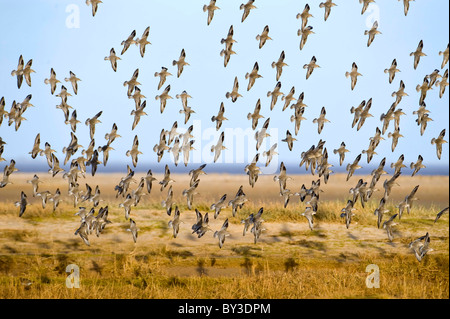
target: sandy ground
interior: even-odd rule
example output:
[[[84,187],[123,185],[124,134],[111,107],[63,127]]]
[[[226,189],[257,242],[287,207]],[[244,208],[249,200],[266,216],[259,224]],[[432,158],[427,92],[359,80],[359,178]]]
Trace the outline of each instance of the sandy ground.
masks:
[[[173,255],[196,260],[218,260],[232,258],[268,257],[285,264],[291,257],[316,258],[341,262],[361,261],[361,256],[386,256],[398,254],[413,255],[408,247],[409,242],[429,231],[432,237],[432,247],[436,250],[429,254],[447,254],[449,245],[448,217],[443,217],[436,225],[429,220],[422,226],[410,229],[408,224],[396,226],[394,242],[389,242],[385,230],[370,226],[362,226],[355,222],[347,230],[344,223],[316,223],[314,232],[309,229],[307,222],[273,222],[264,224],[265,230],[255,245],[252,232],[242,236],[243,225],[231,223],[228,229],[230,236],[226,238],[225,244],[221,250],[212,232],[208,232],[200,239],[191,233],[191,226],[195,221],[194,212],[186,212],[182,214],[183,223],[177,238],[173,238],[171,229],[166,226],[170,217],[161,211],[135,210],[132,215],[140,229],[137,244],[133,242],[131,234],[126,231],[128,224],[120,212],[111,215],[112,224],[108,225],[104,232],[98,238],[93,234],[89,237],[91,246],[85,246],[80,237],[73,235],[79,224],[78,216],[60,221],[56,218],[42,221],[29,220],[16,217],[0,217],[0,249],[1,255],[81,255],[90,254],[92,261],[99,257],[115,254],[148,255],[163,250]],[[168,275],[188,276],[206,273],[211,276],[231,276],[246,270],[241,267],[224,268],[200,264],[201,268],[197,266],[187,265],[182,266],[176,264],[164,267]],[[223,218],[210,221],[211,230],[219,230],[223,222]]]
[[[240,223],[241,214],[233,219],[229,208],[225,209],[216,221],[210,214],[211,231],[200,239],[191,233],[191,227],[195,222],[195,212],[191,210],[182,211],[179,236],[174,239],[167,223],[172,217],[155,207],[167,195],[167,189],[161,192],[158,185],[154,184],[151,195],[144,198],[138,206],[132,208],[131,216],[140,228],[137,244],[133,242],[130,232],[126,231],[130,222],[125,220],[123,209],[118,207],[121,198],[115,199],[114,187],[121,178],[120,174],[100,175],[79,180],[80,184],[87,183],[94,187],[99,184],[103,200],[99,206],[110,205],[109,217],[112,222],[99,237],[90,234],[91,246],[87,246],[74,233],[81,223],[79,217],[73,215],[77,210],[65,194],[67,187],[64,180],[56,179],[43,175],[40,190],[48,190],[53,193],[57,186],[61,188],[65,202],[52,214],[51,203],[43,210],[40,205],[40,199],[32,197],[31,185],[25,183],[33,174],[16,174],[12,178],[13,184],[0,190],[0,201],[4,208],[0,216],[0,255],[65,254],[89,254],[96,255],[121,254],[143,254],[163,249],[172,251],[181,256],[201,258],[267,257],[285,259],[289,256],[330,259],[345,262],[364,254],[411,254],[408,245],[411,240],[430,232],[435,253],[448,253],[448,216],[444,216],[438,223],[434,224],[434,210],[448,206],[448,176],[440,177],[421,176],[401,178],[390,199],[394,202],[402,200],[416,185],[420,185],[418,206],[433,209],[426,216],[414,215],[414,223],[409,222],[407,214],[395,229],[393,242],[388,241],[385,230],[377,228],[375,215],[372,225],[360,225],[354,221],[348,230],[343,222],[316,222],[314,232],[309,229],[306,219],[279,222],[275,221],[263,223],[265,230],[256,245],[252,233],[242,234],[243,227]],[[244,185],[244,190],[254,206],[276,205],[282,207],[283,200],[278,194],[279,188],[272,176],[261,176],[254,189],[250,187],[246,176],[212,174],[202,176],[195,202],[208,206],[226,193],[233,197],[240,185]],[[356,176],[346,183],[344,175],[335,175],[322,188],[321,202],[344,201],[348,198],[348,188],[353,187],[359,178],[368,178],[363,176]],[[19,210],[12,205],[22,189],[28,194],[31,204],[22,218],[5,210]],[[189,185],[189,177],[184,175],[173,175],[175,200],[185,204],[185,198],[181,196],[181,191]],[[219,248],[217,238],[213,238],[213,231],[219,230],[226,217],[230,218],[229,234],[223,248]],[[308,186],[316,177],[309,175],[297,175],[287,186],[298,190],[303,182]],[[189,276],[198,272],[198,268],[174,266],[166,271]],[[209,275],[219,275],[234,274],[233,270],[211,268]],[[303,210],[305,205],[299,205],[297,198],[293,205],[299,209],[299,215]],[[378,203],[381,192],[374,200]],[[162,175],[154,175],[159,181]],[[372,214],[363,210],[360,214]],[[383,182],[386,177],[382,177],[379,183]]]

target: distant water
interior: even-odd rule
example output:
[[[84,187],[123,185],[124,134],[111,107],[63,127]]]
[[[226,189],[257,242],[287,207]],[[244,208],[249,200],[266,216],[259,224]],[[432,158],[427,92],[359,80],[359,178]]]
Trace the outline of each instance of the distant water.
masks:
[[[213,164],[208,164],[204,170],[208,173],[239,174],[245,174],[244,170],[245,164],[227,164],[215,163]],[[427,165],[427,167],[419,171],[418,175],[437,176],[435,175],[445,176],[449,176],[449,165]],[[124,173],[127,169],[127,165],[131,165],[131,163],[116,163],[112,162],[107,164],[107,166],[99,165],[97,169],[97,173]],[[134,171],[142,173],[151,169],[153,173],[163,173],[165,168],[165,163],[139,163],[137,169],[131,166]],[[22,172],[48,172],[48,165],[34,165],[26,164],[20,165],[16,164],[16,167]],[[196,168],[202,164],[189,163],[186,168],[182,162],[177,167],[172,163],[168,163],[171,173],[187,173],[192,169]],[[288,174],[310,174],[310,170],[306,171],[304,166],[299,167],[299,163],[285,163]],[[355,175],[367,175],[378,167],[378,163],[374,165],[365,166],[355,172]],[[337,164],[330,169],[335,173],[346,173],[345,164],[342,167]],[[402,175],[411,175],[413,170],[408,167],[402,168]],[[386,172],[392,174],[394,170],[390,168],[390,163],[387,163],[385,167]],[[61,166],[64,170],[69,170],[69,165]],[[91,173],[91,168],[87,165],[87,172]],[[264,163],[259,165],[263,169]],[[275,171],[278,172],[279,168]]]

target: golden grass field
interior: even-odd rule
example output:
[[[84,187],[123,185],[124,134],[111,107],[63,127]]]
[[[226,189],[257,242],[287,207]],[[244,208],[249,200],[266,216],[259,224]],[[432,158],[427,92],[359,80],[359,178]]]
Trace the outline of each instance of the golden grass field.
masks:
[[[173,175],[174,200],[180,208],[182,221],[179,236],[174,239],[167,223],[172,217],[167,215],[161,204],[167,193],[167,187],[162,193],[155,182],[151,194],[143,198],[137,207],[132,207],[131,215],[140,230],[137,243],[133,242],[123,208],[117,207],[123,198],[115,198],[114,186],[120,181],[121,174],[98,174],[79,179],[82,190],[87,182],[93,189],[99,184],[102,201],[98,207],[109,205],[109,218],[112,222],[99,237],[90,234],[90,246],[85,245],[79,236],[73,234],[80,224],[80,218],[74,215],[78,210],[67,195],[67,182],[61,178],[52,178],[44,173],[38,174],[42,182],[38,191],[49,190],[52,194],[59,186],[63,201],[53,213],[51,201],[44,210],[38,198],[33,198],[31,185],[25,182],[35,174],[18,172],[11,176],[11,184],[0,190],[0,298],[205,298],[209,299],[260,298],[293,299],[302,298],[449,298],[449,218],[447,214],[434,224],[435,215],[449,204],[449,176],[401,176],[388,201],[389,216],[397,211],[396,206],[416,185],[420,185],[415,204],[410,215],[405,213],[395,230],[393,242],[389,242],[385,230],[377,228],[373,213],[382,195],[382,191],[377,192],[363,210],[359,201],[355,206],[357,211],[348,230],[340,216],[340,211],[350,197],[348,190],[356,184],[359,178],[366,180],[368,176],[353,176],[347,183],[343,174],[332,175],[327,185],[323,183],[314,232],[310,230],[306,220],[301,214],[306,206],[294,196],[285,210],[280,196],[278,183],[273,181],[273,175],[261,176],[253,190],[249,185],[247,175],[203,174],[193,206],[203,213],[226,192],[231,200],[241,184],[250,201],[232,218],[230,208],[223,210],[217,219],[210,212],[210,227],[218,231],[225,219],[229,218],[229,236],[221,250],[210,232],[200,239],[191,234],[191,227],[195,220],[195,211],[187,209],[186,199],[180,194],[189,184],[189,175]],[[260,207],[264,207],[265,230],[255,245],[251,232],[243,237],[240,221],[252,212],[256,213]],[[414,239],[426,234],[430,233],[432,251],[419,263],[407,245]],[[80,289],[66,288],[66,267],[71,263],[80,267]],[[371,264],[378,265],[380,273],[380,288],[366,288],[366,267]],[[303,182],[308,188],[317,176],[296,174],[287,186],[294,192],[299,191]],[[21,189],[27,194],[30,204],[22,218],[17,217],[19,210],[13,203],[19,200]],[[382,182],[390,176],[382,176],[378,185],[382,190]],[[135,177],[138,181],[143,174],[136,173]],[[89,208],[92,203],[78,203]],[[154,174],[159,181],[163,175]],[[138,184],[132,184],[129,189],[134,189]]]

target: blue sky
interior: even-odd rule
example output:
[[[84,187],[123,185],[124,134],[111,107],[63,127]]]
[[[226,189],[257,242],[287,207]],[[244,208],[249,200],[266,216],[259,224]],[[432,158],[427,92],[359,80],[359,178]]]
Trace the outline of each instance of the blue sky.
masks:
[[[206,24],[207,14],[201,9],[208,0],[136,1],[104,0],[94,18],[85,1],[41,0],[32,1],[18,0],[0,3],[0,97],[4,95],[8,111],[13,100],[20,102],[31,93],[33,108],[29,108],[23,116],[27,118],[17,132],[4,121],[0,129],[0,136],[7,142],[3,156],[6,160],[15,159],[18,167],[32,166],[41,170],[47,170],[46,158],[38,156],[34,161],[29,154],[37,133],[41,133],[41,147],[48,141],[57,152],[56,156],[63,161],[62,148],[70,142],[70,127],[65,124],[62,111],[55,108],[60,99],[50,94],[50,86],[43,84],[53,66],[57,76],[73,95],[67,102],[77,111],[80,122],[76,134],[82,146],[89,146],[89,129],[83,122],[103,109],[95,134],[96,146],[105,145],[104,136],[116,122],[121,137],[113,142],[108,165],[125,168],[132,160],[124,154],[130,149],[135,134],[139,136],[141,152],[137,169],[161,170],[167,162],[173,168],[171,154],[166,153],[159,164],[152,148],[158,141],[161,129],[170,129],[174,121],[178,121],[180,131],[194,123],[195,148],[189,168],[197,167],[202,162],[210,163],[212,156],[208,150],[224,129],[226,150],[217,164],[209,164],[211,170],[228,160],[243,168],[256,154],[253,138],[240,149],[227,133],[245,132],[252,125],[245,116],[253,110],[259,97],[262,103],[261,114],[270,119],[271,137],[261,150],[261,154],[277,141],[279,156],[272,161],[275,169],[282,160],[294,169],[300,161],[300,154],[321,139],[325,140],[332,164],[338,166],[339,157],[331,152],[344,140],[349,151],[344,165],[350,162],[369,145],[369,139],[381,125],[379,118],[393,103],[392,92],[398,90],[400,79],[405,82],[408,95],[399,105],[407,115],[402,117],[400,127],[403,135],[395,151],[391,153],[391,142],[386,133],[370,165],[377,165],[384,156],[389,164],[405,153],[405,163],[415,162],[419,153],[423,156],[425,165],[449,165],[448,144],[444,145],[442,160],[437,159],[435,147],[429,142],[445,128],[449,135],[449,92],[440,100],[438,87],[429,92],[426,101],[432,120],[422,137],[412,112],[418,108],[419,93],[415,89],[425,76],[441,65],[442,57],[437,54],[448,45],[449,5],[448,1],[434,0],[411,2],[408,17],[403,16],[403,2],[379,0],[362,16],[359,0],[337,0],[328,20],[323,19],[324,10],[319,7],[319,1],[257,0],[248,18],[241,24],[241,0],[217,1],[218,7],[211,25]],[[275,70],[270,67],[284,49],[288,66],[284,68],[280,81],[285,95],[294,85],[297,98],[302,91],[308,106],[292,153],[282,141],[287,129],[294,133],[294,124],[289,121],[293,110],[282,111],[283,101],[279,101],[272,112],[267,92],[276,87]],[[147,26],[151,26],[149,40],[144,59],[140,56],[138,47],[133,45],[121,58],[116,73],[104,58],[113,46],[119,55],[122,41],[135,29],[139,38]],[[123,82],[129,79],[137,67],[140,71],[139,77],[140,87],[147,100],[147,113],[136,128],[132,131],[134,101],[127,98]],[[350,108],[373,97],[372,114],[360,131],[351,128]],[[168,101],[164,113],[160,115],[157,86],[160,79],[153,76],[164,65],[174,76],[168,78],[164,86],[171,85],[170,95],[175,98]],[[301,23],[295,16],[310,4],[313,17],[307,23],[315,28],[303,51],[299,50],[300,37],[296,36]],[[22,53],[25,62],[33,58],[32,87],[24,82],[18,90],[15,78],[10,75]],[[223,65],[221,38],[226,37],[230,25],[234,25],[235,51],[226,69]],[[174,97],[184,89],[193,97],[188,103],[196,111],[184,126],[184,114],[178,114],[182,103]],[[376,17],[381,33],[368,49],[364,32]],[[344,77],[354,61],[362,74],[354,91],[350,90],[350,80]],[[251,71],[257,61],[262,76],[248,93],[245,74]],[[221,101],[225,104],[225,116],[229,118],[216,133],[211,117],[217,114]],[[426,56],[422,58],[417,70],[413,70],[413,57],[409,56],[423,38]],[[319,136],[314,120],[324,105],[330,121]],[[79,28],[67,28],[66,21],[74,11],[65,12],[73,3],[79,7]],[[185,48],[187,65],[180,78],[176,78],[176,68],[171,64]],[[81,79],[78,95],[74,95],[69,83],[63,82],[71,70]],[[231,90],[237,75],[242,96],[234,104],[224,94]],[[269,28],[272,39],[260,50],[256,38],[266,24]],[[395,57],[400,71],[391,85],[383,70],[389,67]],[[303,65],[309,62],[314,55],[320,66],[307,81]],[[362,166],[368,166],[363,155]],[[261,156],[261,167],[266,160]],[[256,129],[261,128],[264,118]],[[102,164],[98,171],[105,170]],[[393,130],[393,122],[388,131]]]

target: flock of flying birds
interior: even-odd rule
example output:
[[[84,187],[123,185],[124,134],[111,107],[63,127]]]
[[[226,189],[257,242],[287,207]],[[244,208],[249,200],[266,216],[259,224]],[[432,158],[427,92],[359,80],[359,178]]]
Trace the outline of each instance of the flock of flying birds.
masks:
[[[63,148],[64,164],[70,163],[70,169],[66,171],[60,167],[60,162],[50,144],[46,141],[44,149],[40,148],[40,134],[35,137],[33,148],[29,153],[34,160],[38,156],[45,156],[52,177],[61,174],[68,184],[68,195],[72,197],[75,208],[79,203],[92,204],[93,208],[80,207],[76,214],[81,218],[80,226],[74,234],[80,236],[86,244],[90,245],[88,236],[94,232],[98,237],[110,222],[108,218],[108,206],[100,207],[96,216],[95,211],[101,201],[101,193],[98,185],[94,190],[86,182],[86,190],[81,189],[77,178],[85,177],[87,166],[91,166],[91,175],[95,175],[98,165],[107,163],[112,144],[119,136],[117,125],[113,123],[111,132],[105,135],[106,144],[95,147],[95,127],[100,121],[102,110],[83,122],[89,129],[91,141],[86,149],[79,143],[75,134],[79,123],[76,110],[67,103],[71,94],[61,82],[52,68],[49,77],[44,80],[53,96],[60,82],[60,92],[54,95],[62,100],[56,107],[64,112],[65,124],[70,125],[71,139],[69,145]],[[320,140],[318,144],[301,153],[300,167],[304,165],[313,175],[318,174],[319,178],[308,188],[303,184],[299,192],[291,192],[287,187],[288,176],[285,164],[281,162],[279,174],[272,179],[279,183],[280,191],[286,209],[291,197],[296,196],[307,205],[302,215],[307,219],[310,229],[314,230],[314,216],[318,211],[321,181],[327,183],[331,173],[325,141]],[[382,129],[377,128],[367,148],[347,165],[347,182],[360,167],[362,154],[367,155],[367,163],[370,163],[391,122],[394,121],[394,130],[386,136],[392,140],[392,152],[396,147],[400,135],[400,117],[405,114],[399,106],[403,96],[407,96],[404,82],[400,81],[399,90],[391,94],[396,99],[387,112],[381,115]],[[154,179],[151,168],[139,182],[134,179],[134,170],[128,165],[126,174],[115,187],[116,197],[123,197],[119,207],[124,209],[125,217],[131,223],[128,229],[136,243],[139,229],[131,217],[131,208],[138,205],[142,196],[151,194]],[[374,213],[377,217],[377,227],[386,229],[389,241],[393,240],[393,228],[402,217],[404,210],[409,213],[417,197],[418,185],[397,205],[398,213],[391,215],[383,223],[383,218],[390,211],[384,207],[405,166],[403,154],[396,163],[390,164],[395,171],[392,177],[383,182],[384,193]],[[182,134],[177,132],[178,125],[176,120],[170,130],[161,130],[159,141],[153,148],[159,163],[165,152],[173,154],[175,165],[178,165],[180,152],[186,167],[194,143],[191,126]],[[274,108],[280,96],[284,102],[283,111],[289,107],[295,111],[290,120],[295,123],[295,137],[299,132],[306,106],[303,91],[296,100],[294,86],[287,95],[282,92],[280,78],[286,63],[284,50],[272,65],[276,72],[276,87],[266,95],[271,98],[270,111]],[[372,171],[370,182],[359,179],[356,185],[349,190],[351,197],[340,213],[349,229],[358,199],[363,208],[377,190],[378,181],[385,172],[386,158],[382,158],[378,168]],[[422,136],[431,118],[425,104],[427,93],[433,86],[440,87],[438,96],[442,97],[448,84],[448,68],[442,76],[437,68],[430,74],[425,76],[421,85],[417,85],[416,90],[420,93],[419,108],[414,114]],[[173,201],[172,178],[167,164],[164,176],[159,183],[161,192],[167,188],[167,198],[161,203],[168,215],[174,218],[167,223],[176,239],[181,224],[180,211]],[[123,83],[127,90],[127,97],[135,101],[135,108],[130,115],[134,116],[132,131],[138,125],[141,117],[145,115],[146,100],[138,85],[139,69],[135,69],[131,78]],[[105,59],[111,63],[112,70],[116,71],[121,57],[133,44],[139,47],[141,57],[144,57],[150,31],[149,26],[138,39],[135,30],[121,44],[123,48],[119,57],[113,48]],[[30,94],[20,103],[13,102],[9,112],[5,110],[5,98],[0,99],[0,126],[4,119],[18,131],[27,107],[32,107]],[[228,217],[220,229],[214,232],[210,227],[208,211],[204,215],[195,208],[197,219],[191,230],[200,238],[210,230],[221,248],[228,235]],[[217,219],[223,208],[231,207],[233,217],[248,201],[242,184],[234,197],[230,199],[226,193],[209,208]],[[261,102],[259,99],[254,110],[247,117],[255,131],[256,147],[257,152],[268,134],[270,118],[266,119],[260,130],[256,130],[261,114]],[[33,187],[33,197],[41,197],[43,209],[49,201],[53,203],[53,210],[57,210],[61,195],[59,187],[53,195],[48,191],[39,191],[40,178],[35,174],[29,182]],[[192,209],[197,189],[206,164],[190,171],[190,184],[181,194],[186,197],[188,209]],[[264,229],[262,215],[264,210],[261,206],[258,212],[242,220],[244,237],[250,226],[256,243]],[[351,125],[359,131],[370,115],[371,99],[351,108],[354,118]],[[309,35],[314,34],[313,27],[308,25],[311,7],[307,4],[297,16],[301,21],[300,38],[300,51],[305,46]],[[17,87],[21,88],[24,77],[28,86],[31,86],[32,60],[26,62],[21,55],[17,68],[10,73],[17,78]],[[409,244],[419,262],[429,250],[430,237],[428,233]],[[225,46],[221,53],[226,68],[233,54],[234,32],[232,25],[226,37],[220,40]],[[251,163],[245,166],[245,172],[249,178],[249,186],[254,187],[261,172],[258,166],[261,153],[257,153]],[[180,114],[185,114],[185,125],[194,111],[188,105],[189,94],[184,91],[175,97],[183,102]],[[17,169],[12,158],[10,163],[4,168],[0,188],[6,187],[10,182],[9,178]],[[173,60],[173,66],[177,68],[177,78],[181,76],[185,66],[189,66],[184,48],[177,60]],[[125,155],[131,157],[133,168],[138,164],[139,142],[137,134],[130,149]],[[226,119],[224,103],[221,103],[218,114],[211,117],[218,132]],[[248,81],[247,92],[251,89],[255,82],[260,76],[258,63],[254,64],[253,70],[244,77]],[[155,99],[160,101],[160,113],[164,112],[171,88],[168,84]],[[215,163],[225,148],[223,131],[216,145],[211,146]],[[424,44],[421,40],[416,50],[412,53],[414,70],[426,54],[423,52]],[[163,67],[153,75],[159,78],[158,91],[162,88],[168,77],[172,75],[167,67]],[[355,88],[359,75],[357,63],[353,63],[351,70],[344,75],[351,80],[351,91]],[[437,157],[441,160],[445,129],[430,142],[436,146]],[[269,26],[265,26],[262,32],[256,37],[260,49],[271,39]],[[214,0],[202,8],[207,14],[207,26],[212,22],[217,6]],[[240,96],[238,79],[236,76],[232,90],[224,95],[234,103]],[[379,33],[377,20],[371,29],[364,32],[368,37],[367,47],[371,45]],[[399,71],[395,58],[391,66],[384,70],[391,84]],[[325,106],[318,117],[312,121],[318,125],[319,135],[327,122]],[[256,7],[253,0],[239,6],[243,10],[242,23]],[[74,94],[78,94],[78,77],[71,71],[64,81],[70,83]],[[339,148],[332,151],[339,156],[339,164],[343,166],[347,152],[346,145],[343,141]],[[24,214],[28,203],[26,194],[22,190],[20,200],[14,204],[20,209],[19,216]],[[417,161],[410,164],[413,176],[426,167],[420,154]],[[318,66],[317,59],[313,57],[310,63],[304,65],[307,80]],[[328,0],[318,6],[324,9],[324,21],[328,19],[335,4]],[[296,139],[288,129],[283,140],[291,152]],[[277,143],[261,154],[267,158],[265,165],[269,164],[276,152]],[[449,57],[448,44],[446,49],[438,54],[443,58],[441,70],[447,65]],[[96,14],[100,0],[87,0],[86,4],[92,6],[92,16]],[[372,0],[358,0],[363,6],[361,14],[365,12]],[[1,157],[6,143],[0,136],[0,161],[6,161]],[[404,12],[406,16],[409,9],[409,0],[404,0]],[[448,211],[448,207],[437,214],[435,222]],[[132,183],[139,184],[135,189],[129,190]],[[77,150],[81,150],[81,156],[76,157]],[[101,162],[99,153],[104,153]]]

